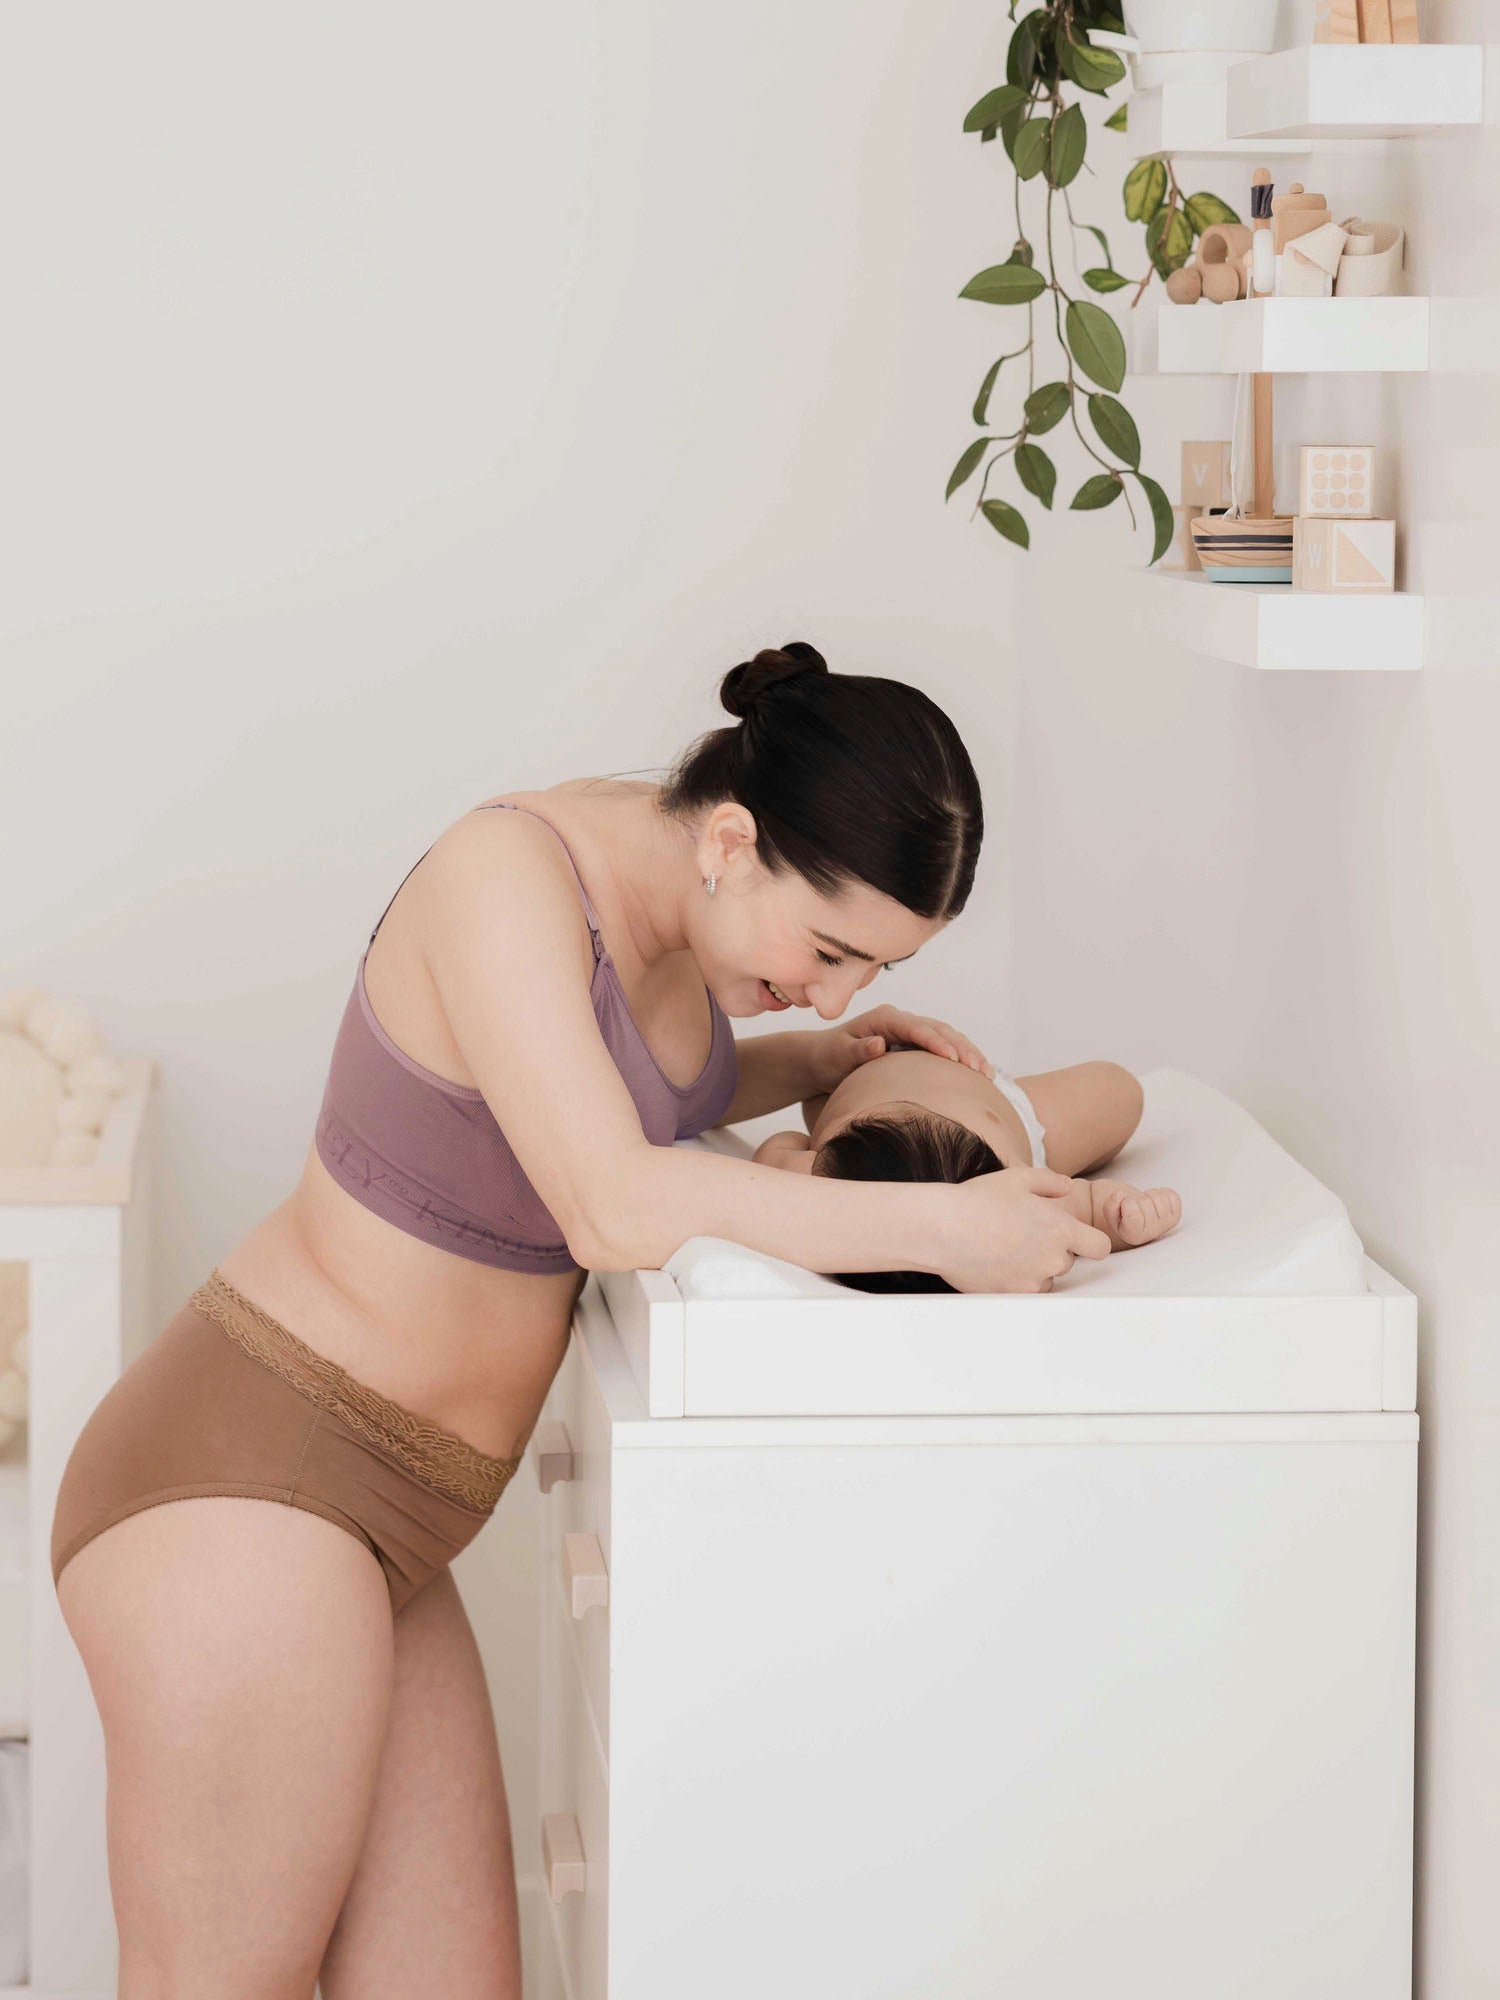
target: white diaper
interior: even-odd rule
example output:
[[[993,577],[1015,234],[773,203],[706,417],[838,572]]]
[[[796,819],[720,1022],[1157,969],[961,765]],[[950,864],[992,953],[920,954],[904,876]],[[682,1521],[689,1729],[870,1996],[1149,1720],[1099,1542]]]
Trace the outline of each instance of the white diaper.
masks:
[[[1014,1107],[1021,1119],[1031,1145],[1032,1165],[1042,1167],[1047,1165],[1044,1130],[1026,1093],[1014,1077],[997,1070],[993,1080],[996,1086]]]

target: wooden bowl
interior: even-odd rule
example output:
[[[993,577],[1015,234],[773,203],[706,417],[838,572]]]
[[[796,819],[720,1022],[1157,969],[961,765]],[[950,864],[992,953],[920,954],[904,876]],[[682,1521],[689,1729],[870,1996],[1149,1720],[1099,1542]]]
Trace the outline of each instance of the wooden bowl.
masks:
[[[1194,546],[1205,576],[1216,582],[1292,583],[1293,516],[1231,518],[1218,512],[1200,515],[1190,523]]]

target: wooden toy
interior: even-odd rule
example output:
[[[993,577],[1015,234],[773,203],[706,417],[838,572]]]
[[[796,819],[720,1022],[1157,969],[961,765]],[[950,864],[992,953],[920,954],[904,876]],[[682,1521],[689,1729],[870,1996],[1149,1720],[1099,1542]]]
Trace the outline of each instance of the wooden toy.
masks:
[[[1178,304],[1192,304],[1198,301],[1203,291],[1202,273],[1198,263],[1195,259],[1169,273],[1164,282],[1164,288],[1169,301]]]
[[[1273,198],[1269,211],[1273,219],[1273,251],[1279,256],[1289,242],[1330,222],[1332,217],[1324,196],[1306,193],[1301,182],[1293,182],[1287,194]]]
[[[1395,522],[1387,519],[1338,520],[1298,516],[1293,539],[1293,587],[1318,592],[1389,592],[1394,589]]]
[[[1231,505],[1230,468],[1231,447],[1229,441],[1185,442],[1181,448],[1181,503],[1189,509],[1203,509]]]
[[[1347,240],[1347,232],[1343,226],[1330,221],[1313,230],[1297,236],[1277,258],[1275,290],[1277,297],[1329,297],[1334,293],[1339,265]]]
[[[1357,0],[1318,0],[1315,20],[1314,41],[1321,44],[1336,43],[1357,43],[1359,39]]]
[[[1186,571],[1197,571],[1201,568],[1192,534],[1192,523],[1205,511],[1195,506],[1178,505],[1173,508],[1175,527],[1174,538],[1167,555],[1162,558],[1161,567]]]
[[[1226,514],[1204,514],[1190,525],[1205,577],[1220,582],[1291,583],[1293,554],[1293,518],[1274,514],[1273,376],[1263,372],[1238,378],[1230,470],[1231,499]],[[1261,168],[1251,178],[1250,296],[1267,296],[1274,290],[1276,266],[1273,188],[1268,170]],[[1315,211],[1288,206],[1280,212],[1293,217]],[[1286,202],[1292,203],[1303,191],[1295,184]],[[1312,197],[1327,216],[1321,197]]]
[[[1404,255],[1404,233],[1400,225],[1387,222],[1366,222],[1356,217],[1349,217],[1340,226],[1346,235],[1334,278],[1333,294],[1340,297],[1367,297],[1394,294],[1401,290]]]
[[[1390,0],[1358,0],[1358,10],[1361,42],[1369,43],[1389,43],[1393,40]]]
[[[1243,224],[1211,225],[1200,237],[1197,260],[1202,274],[1203,295],[1221,304],[1245,296],[1245,280],[1242,260],[1250,248],[1252,231]]]
[[[1298,517],[1368,517],[1373,513],[1375,449],[1364,445],[1313,445],[1300,448]]]
[[[1392,38],[1395,43],[1416,44],[1420,39],[1415,0],[1390,0],[1390,12],[1392,31]]]

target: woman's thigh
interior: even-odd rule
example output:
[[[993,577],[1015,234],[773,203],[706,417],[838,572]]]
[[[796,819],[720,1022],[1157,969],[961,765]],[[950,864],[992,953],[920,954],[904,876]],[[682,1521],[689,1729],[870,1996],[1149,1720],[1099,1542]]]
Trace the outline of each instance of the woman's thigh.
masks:
[[[521,2000],[521,1967],[514,1863],[498,1741],[478,1647],[452,1573],[445,1569],[423,1586],[397,1616],[391,1710],[375,1797],[358,1863],[319,1975],[321,2000],[408,2000],[416,1993],[442,1994],[445,2000]]]
[[[105,1734],[110,1879],[120,1943],[120,2000],[311,2000],[316,1972],[359,1856],[375,1789],[389,1714],[393,1667],[393,1626],[386,1575],[365,1544],[319,1514],[262,1499],[218,1496],[182,1499],[145,1508],[102,1531],[71,1557],[58,1580],[59,1604],[88,1672]]]

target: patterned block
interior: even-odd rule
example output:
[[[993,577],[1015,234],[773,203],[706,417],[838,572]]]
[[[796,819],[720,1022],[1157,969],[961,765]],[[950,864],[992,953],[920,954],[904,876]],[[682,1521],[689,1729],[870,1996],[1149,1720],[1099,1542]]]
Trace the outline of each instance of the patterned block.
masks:
[[[1186,442],[1181,447],[1182,458],[1181,505],[1198,509],[1229,506],[1232,502],[1230,483],[1230,445],[1228,441]]]
[[[1374,495],[1375,451],[1368,445],[1317,445],[1301,447],[1298,511],[1299,516],[1368,517],[1373,513]]]
[[[1395,528],[1394,520],[1309,518],[1298,516],[1294,529],[1292,582],[1295,588],[1321,592],[1388,592],[1394,590]]]

